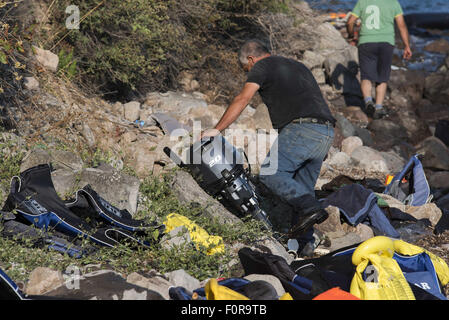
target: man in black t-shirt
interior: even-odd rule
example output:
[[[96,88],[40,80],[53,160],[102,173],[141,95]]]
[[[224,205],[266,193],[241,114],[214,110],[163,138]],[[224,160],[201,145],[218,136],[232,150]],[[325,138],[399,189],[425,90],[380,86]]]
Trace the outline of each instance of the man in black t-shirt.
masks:
[[[333,117],[314,77],[309,69],[300,62],[280,56],[273,56],[265,46],[259,40],[250,40],[245,43],[240,51],[239,58],[243,68],[248,74],[247,80],[240,94],[236,96],[214,129],[203,131],[202,136],[214,136],[225,129],[236,120],[258,90],[267,107],[274,129],[278,130],[279,134],[275,144],[276,148],[272,148],[261,168],[260,179],[269,189],[293,206],[298,215],[292,222],[290,237],[296,238],[312,228],[314,224],[323,222],[329,216],[315,198],[314,189],[323,161],[332,143],[334,134],[333,129],[336,121]],[[276,172],[269,172],[274,162],[277,168]]]

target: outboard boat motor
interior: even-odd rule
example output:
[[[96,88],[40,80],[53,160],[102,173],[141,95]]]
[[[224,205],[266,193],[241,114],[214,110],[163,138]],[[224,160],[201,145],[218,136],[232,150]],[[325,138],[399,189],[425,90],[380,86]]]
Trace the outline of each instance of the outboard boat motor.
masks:
[[[243,215],[250,215],[254,218],[262,222],[264,226],[267,230],[272,230],[272,225],[269,220],[266,213],[260,208],[258,199],[253,186],[248,178],[248,171],[244,169],[243,163],[243,158],[240,152],[221,135],[213,137],[206,137],[194,143],[189,149],[186,162],[184,163],[168,148],[164,149],[165,153],[176,163],[182,167],[186,167],[200,186],[210,195],[216,197],[222,197]]]

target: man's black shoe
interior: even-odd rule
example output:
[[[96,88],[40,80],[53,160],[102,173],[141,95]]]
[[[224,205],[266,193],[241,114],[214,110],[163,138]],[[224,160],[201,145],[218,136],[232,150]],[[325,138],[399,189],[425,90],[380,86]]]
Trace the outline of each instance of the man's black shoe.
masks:
[[[290,230],[288,234],[289,238],[296,238],[300,236],[305,232],[310,229],[313,225],[322,223],[323,222],[327,219],[329,215],[326,210],[322,209],[315,212],[310,215],[303,217],[301,217],[299,222],[293,227]]]
[[[386,116],[387,114],[386,109],[382,107],[383,108],[375,108],[375,109],[374,113],[372,117],[374,118],[372,119],[380,119]]]
[[[374,101],[368,101],[368,103],[367,101],[365,105],[366,107],[366,113],[369,117],[373,118],[374,115],[376,110],[375,106],[373,102]]]

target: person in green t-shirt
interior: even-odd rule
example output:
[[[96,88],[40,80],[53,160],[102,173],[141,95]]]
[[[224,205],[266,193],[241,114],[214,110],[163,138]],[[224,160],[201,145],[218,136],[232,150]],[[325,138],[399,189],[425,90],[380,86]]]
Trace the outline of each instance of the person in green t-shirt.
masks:
[[[383,105],[387,88],[387,83],[390,77],[392,60],[395,43],[395,30],[394,23],[396,22],[404,45],[403,58],[407,60],[411,58],[412,54],[410,47],[408,30],[403,15],[402,8],[397,0],[358,0],[347,22],[348,37],[352,45],[357,45],[359,53],[359,61],[361,76],[361,87],[365,102],[368,115],[376,119],[381,118],[387,114]],[[361,27],[359,37],[355,37],[354,27],[355,23],[359,18],[361,21]],[[376,90],[375,105],[371,94],[373,81],[376,85]]]

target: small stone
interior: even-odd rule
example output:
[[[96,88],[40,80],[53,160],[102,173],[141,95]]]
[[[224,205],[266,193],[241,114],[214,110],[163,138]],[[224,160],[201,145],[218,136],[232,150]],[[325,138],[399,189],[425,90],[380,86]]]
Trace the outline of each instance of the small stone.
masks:
[[[45,50],[35,46],[33,46],[33,51],[35,52],[35,56],[34,56],[36,60],[41,66],[50,71],[55,72],[57,71],[59,62],[59,57],[55,54],[48,50]]]
[[[132,101],[125,104],[124,105],[124,115],[125,119],[131,122],[135,122],[134,121],[139,119],[140,115],[140,103],[136,101]]]
[[[35,79],[37,78],[31,77],[25,77],[24,80],[24,85],[26,89],[31,91],[38,90],[39,88],[39,82]]]
[[[26,287],[26,295],[41,295],[58,287],[64,284],[64,279],[63,281],[62,273],[58,271],[43,267],[38,267],[31,272],[29,280]]]

